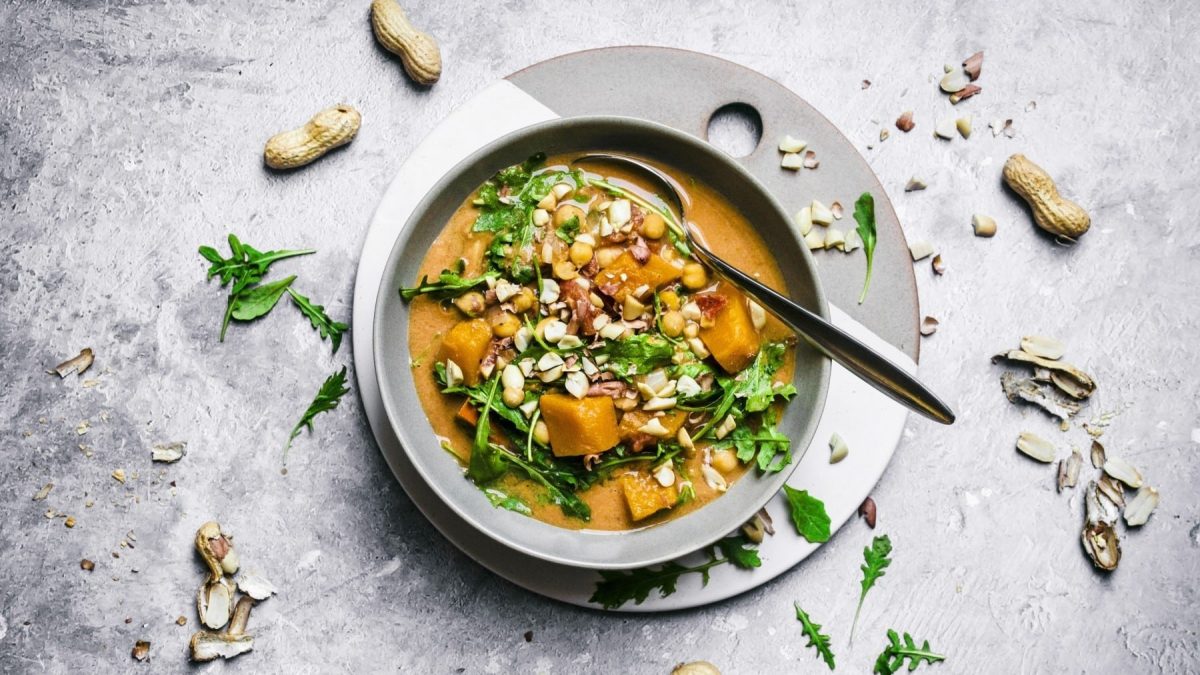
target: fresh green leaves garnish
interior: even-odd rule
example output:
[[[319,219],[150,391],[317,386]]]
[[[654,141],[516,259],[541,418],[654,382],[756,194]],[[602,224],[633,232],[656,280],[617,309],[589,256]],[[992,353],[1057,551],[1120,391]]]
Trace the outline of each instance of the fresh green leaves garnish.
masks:
[[[858,303],[863,304],[870,284],[873,267],[873,256],[877,240],[877,235],[873,196],[868,192],[863,192],[855,203],[854,218],[858,224],[856,230],[862,241],[866,260],[866,274],[864,284]]]
[[[403,300],[408,301],[419,295],[428,295],[437,300],[442,300],[455,298],[486,284],[489,279],[495,279],[499,277],[499,273],[492,271],[487,272],[477,277],[462,277],[466,265],[460,258],[452,269],[442,270],[436,282],[429,282],[428,277],[424,275],[417,286],[409,288],[402,287],[399,292]]]
[[[574,242],[580,231],[581,225],[578,216],[573,216],[565,221],[562,226],[555,229],[555,235],[569,245]]]
[[[888,536],[884,535],[873,538],[871,546],[864,548],[864,555],[865,563],[861,567],[863,578],[861,582],[861,591],[852,626],[850,637],[852,642],[857,622],[866,594],[874,585],[877,580],[885,574],[885,570],[891,563],[890,555],[892,550],[892,545]]]
[[[946,660],[945,656],[932,652],[927,639],[919,648],[909,633],[903,633],[903,643],[895,630],[889,629],[887,633],[889,643],[878,657],[874,666],[873,674],[878,675],[895,675],[904,665],[907,658],[909,671],[916,670],[922,661],[930,664]]]
[[[761,348],[753,363],[739,375],[739,381],[734,392],[736,397],[745,399],[744,410],[748,413],[765,411],[778,396],[786,400],[797,393],[793,384],[775,386],[774,375],[782,365],[786,346],[783,342],[770,342]]]
[[[346,382],[347,369],[344,365],[340,371],[329,376],[320,387],[314,399],[292,431],[285,447],[285,451],[290,448],[295,438],[300,434],[302,429],[307,428],[311,433],[313,429],[313,419],[320,413],[334,410],[338,405],[342,396],[349,392]]]
[[[271,311],[285,291],[286,292],[297,276],[293,275],[275,282],[248,288],[233,299],[230,315],[240,321],[249,321],[260,317]]]
[[[760,471],[770,473],[778,472],[791,463],[790,439],[775,428],[775,415],[773,410],[766,410],[763,415],[758,429],[754,430],[744,425],[738,427],[725,439],[715,444],[715,447],[733,447],[739,460],[744,463],[754,462]]]
[[[830,525],[831,521],[821,500],[811,496],[806,490],[797,490],[786,485],[782,487],[790,507],[791,519],[796,528],[798,534],[811,543],[822,543],[828,541],[831,535]]]
[[[334,321],[325,313],[324,306],[313,303],[307,298],[288,286],[287,291],[295,305],[310,321],[314,329],[318,329],[321,339],[330,338],[332,345],[332,352],[337,353],[344,332],[350,327],[346,324]]]
[[[602,605],[606,609],[616,609],[631,601],[639,605],[646,600],[651,592],[657,590],[660,596],[665,598],[674,593],[680,576],[691,573],[702,574],[702,584],[707,585],[710,568],[726,563],[731,563],[740,568],[751,569],[762,565],[756,550],[746,544],[743,538],[736,536],[719,540],[715,547],[723,553],[720,557],[711,548],[708,553],[710,560],[692,567],[686,567],[674,562],[665,563],[657,568],[649,567],[626,571],[600,570],[601,578],[588,602]]]
[[[282,259],[314,253],[314,249],[292,250],[284,250],[261,252],[251,246],[242,243],[236,235],[230,234],[227,239],[232,255],[227,259],[222,257],[212,246],[199,246],[199,254],[211,263],[207,274],[208,278],[219,277],[222,286],[231,285],[220,333],[220,341],[223,341],[229,322],[234,316],[235,306],[241,306],[243,316],[254,314],[251,308],[260,304],[262,297],[248,301],[242,297],[253,291],[258,283],[262,280],[271,264]],[[275,304],[272,302],[267,311]]]
[[[800,606],[798,601],[795,606],[797,620],[801,622],[804,635],[810,640],[806,646],[815,648],[818,654],[825,662],[831,671],[835,669],[835,656],[832,651],[830,636],[820,633],[821,625],[814,623],[806,612]]]
[[[671,364],[674,351],[673,346],[664,337],[651,333],[640,333],[622,340],[611,341],[595,353],[607,355],[606,370],[623,379],[630,379],[636,375],[641,375]]]
[[[532,516],[532,511],[528,504],[518,497],[509,495],[502,491],[494,488],[484,488],[483,491],[486,496],[494,507],[501,508],[528,516]]]
[[[490,382],[486,399],[476,423],[474,440],[468,465],[467,476],[478,484],[484,484],[493,480],[504,474],[507,468],[502,456],[502,451],[488,441],[491,431],[489,414],[494,403],[500,379],[494,376]]]

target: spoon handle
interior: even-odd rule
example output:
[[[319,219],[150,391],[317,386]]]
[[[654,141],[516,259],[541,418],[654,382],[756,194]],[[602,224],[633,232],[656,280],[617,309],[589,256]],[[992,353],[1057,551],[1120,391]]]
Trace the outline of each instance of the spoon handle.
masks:
[[[927,387],[909,373],[877,353],[843,330],[744,273],[723,260],[689,236],[689,244],[723,277],[754,298],[768,311],[776,316],[821,352],[885,394],[911,409],[943,424],[953,424],[955,413]]]

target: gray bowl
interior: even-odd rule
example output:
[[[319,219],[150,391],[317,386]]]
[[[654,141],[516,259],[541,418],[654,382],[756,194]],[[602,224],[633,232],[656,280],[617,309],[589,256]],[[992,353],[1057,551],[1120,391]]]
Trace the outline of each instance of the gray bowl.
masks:
[[[627,569],[668,561],[714,543],[749,519],[781,489],[811,441],[826,399],[830,361],[805,347],[798,349],[794,381],[799,393],[786,408],[778,428],[792,440],[793,463],[777,474],[746,473],[726,494],[694,512],[658,525],[627,532],[563,529],[491,505],[484,494],[464,476],[463,469],[442,450],[419,401],[409,365],[408,306],[399,298],[398,289],[415,281],[423,258],[457,207],[476,188],[500,169],[519,162],[538,151],[550,154],[590,150],[626,152],[655,159],[683,169],[701,181],[718,189],[755,227],[776,256],[792,298],[828,319],[828,310],[810,254],[779,203],[733,159],[699,139],[666,126],[627,117],[601,116],[558,119],[523,128],[491,143],[451,169],[422,200],[398,236],[385,268],[376,306],[373,347],[380,389],[387,416],[412,464],[442,501],[481,533],[523,553],[561,564],[597,569]]]

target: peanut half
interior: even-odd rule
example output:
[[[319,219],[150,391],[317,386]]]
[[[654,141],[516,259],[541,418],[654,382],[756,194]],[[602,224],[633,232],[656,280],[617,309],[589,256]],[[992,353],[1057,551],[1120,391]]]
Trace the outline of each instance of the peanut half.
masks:
[[[420,85],[428,86],[437,82],[440,77],[442,67],[440,52],[436,41],[429,35],[416,29],[411,23],[403,10],[395,0],[373,0],[371,7],[371,23],[377,40],[384,48],[400,57],[404,68],[410,78]]]
[[[302,127],[277,134],[267,141],[264,152],[264,158],[267,165],[274,169],[291,169],[309,164],[333,149],[349,143],[358,132],[361,121],[361,114],[350,105],[340,104],[319,112]]]
[[[1006,162],[1003,168],[1003,177],[1006,183],[1029,204],[1037,225],[1048,232],[1063,237],[1076,239],[1090,228],[1090,218],[1086,211],[1077,204],[1061,196],[1052,178],[1040,167],[1021,154],[1014,154]]]

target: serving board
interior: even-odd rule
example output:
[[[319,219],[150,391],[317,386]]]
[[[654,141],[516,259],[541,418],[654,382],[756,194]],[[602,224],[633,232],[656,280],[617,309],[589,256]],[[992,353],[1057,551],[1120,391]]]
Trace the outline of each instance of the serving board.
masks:
[[[371,341],[374,309],[389,250],[417,203],[444,172],[483,145],[524,126],[561,116],[615,114],[654,120],[705,139],[712,113],[730,103],[751,105],[762,118],[762,138],[755,150],[738,160],[792,212],[816,198],[851,205],[858,194],[868,190],[875,196],[879,243],[871,292],[863,306],[856,303],[864,268],[863,255],[817,254],[817,266],[835,323],[914,372],[919,348],[916,284],[904,237],[886,193],[857,150],[832,124],[790,90],[760,74],[727,61],[694,52],[650,47],[618,47],[567,54],[527,68],[487,87],[441,122],[410,155],[381,199],[366,236],[355,286],[353,338],[359,394],[380,450],[408,495],[437,529],[467,555],[495,573],[528,590],[585,607],[600,575],[592,571],[559,565],[520,554],[477,532],[438,499],[409,463],[387,419],[379,391]],[[901,436],[907,412],[835,364],[831,374],[827,403],[811,447],[795,453],[799,466],[788,484],[823,499],[835,530],[851,517],[884,471]],[[786,502],[779,496],[767,506],[778,530],[759,547],[764,566],[749,573],[726,565],[713,568],[710,584],[703,587],[697,574],[682,578],[674,595],[624,607],[620,611],[668,611],[714,602],[754,588],[790,569],[818,548],[795,535],[788,522]],[[787,132],[806,139],[821,161],[820,168],[797,174],[780,169],[775,139]],[[829,465],[827,441],[835,431],[845,438],[852,451],[842,463]],[[680,562],[693,565],[706,559],[698,551]],[[639,72],[635,86],[621,73]]]

